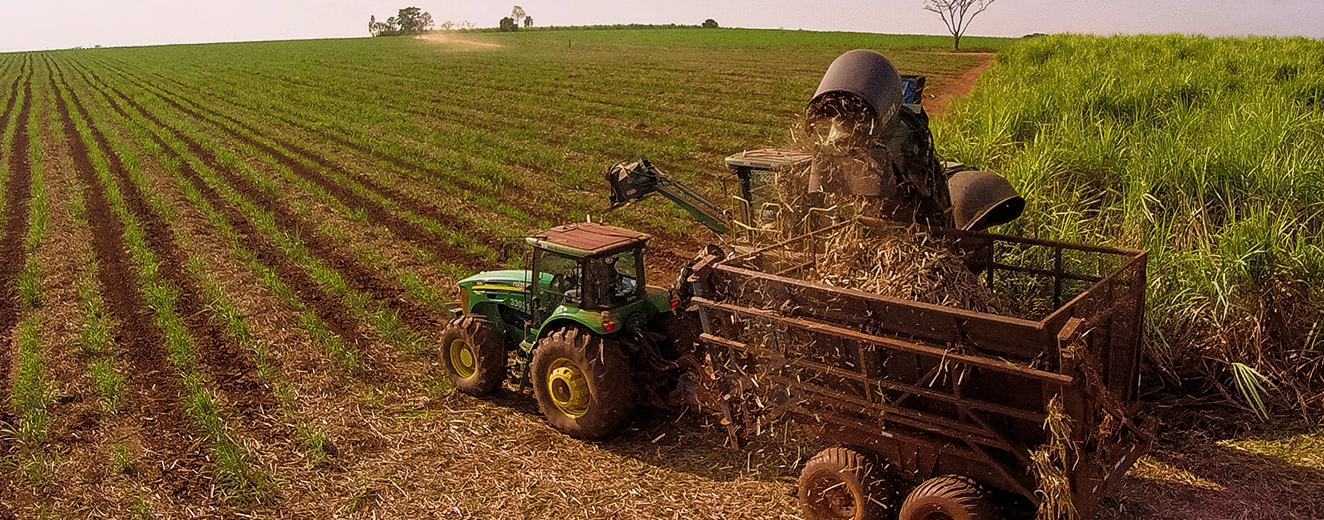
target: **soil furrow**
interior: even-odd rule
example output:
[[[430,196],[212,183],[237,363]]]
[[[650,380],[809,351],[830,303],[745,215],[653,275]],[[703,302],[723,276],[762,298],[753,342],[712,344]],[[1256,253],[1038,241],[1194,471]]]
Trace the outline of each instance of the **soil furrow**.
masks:
[[[528,205],[527,200],[518,195],[520,191],[518,186],[513,189],[494,188],[470,181],[463,176],[470,172],[444,171],[430,166],[420,161],[410,161],[338,135],[330,130],[312,128],[298,120],[295,114],[284,116],[273,112],[268,117],[288,126],[353,151],[359,155],[389,165],[400,170],[420,171],[426,177],[446,180],[465,192],[471,192],[485,195],[518,208],[536,219],[557,220],[564,216],[543,210],[541,207]],[[374,186],[391,192],[393,199],[420,214],[432,217],[443,223],[458,218],[441,213],[437,208],[377,182],[373,182]],[[249,113],[256,113],[261,109],[239,101],[227,100],[231,106]],[[500,239],[485,233],[479,240],[491,247],[499,247]],[[190,88],[172,77],[165,79],[184,89]],[[405,110],[405,114],[428,118],[427,114]],[[235,119],[210,109],[206,109],[229,119]]]
[[[49,233],[37,252],[42,267],[43,321],[42,335],[48,345],[43,355],[62,394],[51,414],[51,439],[62,460],[51,478],[62,486],[45,486],[40,489],[43,502],[57,518],[87,518],[90,511],[114,509],[115,500],[103,485],[120,475],[101,462],[111,443],[132,439],[139,444],[143,432],[128,430],[115,431],[122,421],[118,414],[107,413],[99,401],[100,395],[89,372],[89,364],[100,355],[113,359],[114,353],[94,353],[78,340],[88,319],[80,289],[93,266],[89,265],[92,238],[88,229],[75,221],[71,208],[72,198],[81,198],[84,191],[72,182],[71,153],[62,133],[52,120],[54,103],[50,99],[52,93],[42,88],[45,97],[40,135],[43,156],[46,196],[49,202]],[[52,81],[53,69],[45,66],[46,86]],[[82,493],[68,493],[69,489],[89,490]]]
[[[146,232],[149,246],[161,261],[161,278],[181,288],[176,304],[178,312],[184,319],[209,377],[222,391],[230,404],[236,407],[249,423],[266,423],[263,410],[272,408],[276,401],[265,386],[256,378],[256,365],[252,358],[225,336],[222,330],[206,318],[209,314],[198,288],[182,269],[187,260],[177,247],[174,234],[169,225],[149,208],[145,196],[134,181],[117,155],[112,153],[109,157],[110,170],[119,182],[129,210],[139,221]],[[103,150],[112,150],[105,136],[94,130],[94,137]],[[86,121],[91,121],[91,115],[84,105],[75,98],[74,105]]]
[[[15,284],[18,273],[22,270],[25,258],[22,242],[22,236],[26,230],[28,208],[24,202],[30,193],[31,168],[28,151],[29,144],[28,129],[32,92],[32,64],[28,61],[26,79],[22,80],[23,99],[14,121],[15,129],[6,158],[9,170],[8,179],[4,186],[5,210],[3,233],[0,237],[0,346],[6,346],[18,321],[20,306]],[[8,348],[0,348],[0,420],[8,420],[3,415],[9,404],[13,352]],[[9,120],[0,121],[0,131],[7,127]],[[10,101],[11,107],[15,99],[11,97]],[[14,93],[17,98],[16,87]]]
[[[12,115],[12,111],[18,97],[19,87],[25,76],[24,70],[28,67],[28,62],[26,56],[24,62],[20,65],[19,70],[9,88],[9,96],[7,97],[5,109],[0,117],[0,132],[8,125],[9,119]]]
[[[27,68],[27,74],[21,68],[11,87],[4,117],[0,119],[0,136],[10,121],[21,83],[25,96],[19,110],[17,125],[10,149],[6,150],[9,172],[8,181],[3,185],[6,208],[0,247],[0,298],[0,422],[11,424],[10,407],[11,374],[13,361],[10,339],[18,321],[19,303],[14,284],[15,277],[22,268],[24,257],[20,238],[26,224],[26,205],[21,203],[22,193],[30,191],[26,132],[31,93],[31,60],[26,58],[22,67]],[[16,514],[12,509],[16,493],[13,479],[0,478],[0,518]],[[0,456],[6,455],[10,450],[6,435],[0,435]]]
[[[83,184],[89,186],[86,203],[93,239],[93,247],[99,262],[98,278],[103,288],[107,311],[118,323],[113,340],[124,349],[126,361],[126,393],[129,397],[128,408],[134,412],[141,430],[154,433],[143,440],[150,446],[143,455],[158,457],[157,463],[141,465],[143,471],[154,472],[159,490],[190,502],[208,501],[212,477],[199,439],[191,435],[187,420],[179,406],[182,389],[179,379],[170,376],[172,371],[164,354],[164,337],[145,310],[146,306],[131,268],[123,239],[124,226],[112,211],[102,191],[90,150],[84,142],[72,117],[71,108],[60,93],[71,90],[60,73],[59,85],[52,79],[51,88],[56,98],[59,115],[73,156],[75,169]],[[103,156],[114,157],[113,151],[101,149]]]
[[[130,98],[112,87],[108,87],[114,93],[155,125],[170,132],[188,148],[190,152],[222,176],[227,184],[274,215],[279,227],[303,239],[311,251],[347,278],[353,287],[366,292],[400,312],[406,323],[415,328],[437,332],[444,323],[433,312],[405,297],[403,290],[372,271],[364,268],[355,260],[344,254],[331,239],[298,216],[285,204],[274,196],[262,190],[221,163],[214,153],[187,135],[162,122],[158,117]],[[112,107],[124,114],[124,109],[118,102],[111,100]],[[185,162],[184,169],[192,170]]]
[[[280,277],[336,334],[348,341],[359,344],[366,333],[358,326],[359,322],[354,316],[353,312],[335,297],[325,292],[307,272],[284,254],[253,225],[238,207],[231,206],[216,189],[207,183],[192,165],[170,147],[159,135],[153,134],[153,141],[167,154],[179,160],[179,168],[184,177],[196,187],[209,204],[222,214],[244,243],[260,261],[274,269]],[[108,96],[111,106],[119,115],[127,120],[131,117],[121,104]],[[364,375],[370,378],[382,377],[371,370],[372,363],[368,363],[369,369]],[[226,168],[217,171],[222,174],[231,173]],[[159,128],[168,130],[170,126],[158,124]]]
[[[301,159],[310,162],[327,171],[334,171],[353,179],[386,198],[420,215],[430,218],[446,228],[468,233],[467,226],[456,217],[442,212],[437,207],[419,204],[397,190],[368,178],[343,171],[333,161],[294,143],[265,135],[276,147],[227,127],[214,119],[222,119],[242,128],[255,135],[268,134],[262,130],[215,110],[193,103],[195,110],[176,100],[166,91],[154,86],[138,83],[138,87],[150,91],[170,106],[199,121],[208,121],[238,141],[253,147],[289,168],[297,175],[318,185],[349,206],[366,211],[370,219],[387,227],[400,238],[414,243],[439,257],[468,268],[481,268],[483,260],[448,242],[420,226],[408,221],[381,204],[356,193],[313,168],[309,168]],[[498,251],[501,245],[500,239],[480,233],[475,239]],[[207,154],[199,150],[191,151],[204,158]],[[128,102],[136,106],[137,101],[127,97]],[[211,119],[199,111],[210,113]],[[129,77],[125,73],[117,71],[123,77]]]

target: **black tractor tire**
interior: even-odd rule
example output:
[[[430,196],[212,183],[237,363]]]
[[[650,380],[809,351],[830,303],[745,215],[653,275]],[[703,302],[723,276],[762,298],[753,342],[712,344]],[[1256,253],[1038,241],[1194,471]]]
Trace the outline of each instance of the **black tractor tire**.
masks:
[[[996,520],[996,510],[978,484],[970,478],[956,475],[948,475],[929,479],[922,483],[911,492],[903,503],[900,511],[899,520]]]
[[[484,316],[479,314],[470,314],[455,318],[447,325],[441,337],[441,359],[447,376],[458,390],[468,395],[479,396],[489,394],[501,386],[507,377],[507,353],[503,336],[496,326]]]
[[[541,339],[535,348],[531,368],[534,393],[542,413],[554,428],[574,438],[589,440],[600,439],[613,433],[628,416],[634,403],[635,384],[629,361],[616,342],[578,328],[562,328]]]
[[[878,464],[870,457],[849,448],[833,447],[821,451],[807,462],[800,475],[798,483],[798,497],[802,515],[808,520],[880,520],[889,510],[894,510],[895,501],[894,490],[889,476],[882,465]]]

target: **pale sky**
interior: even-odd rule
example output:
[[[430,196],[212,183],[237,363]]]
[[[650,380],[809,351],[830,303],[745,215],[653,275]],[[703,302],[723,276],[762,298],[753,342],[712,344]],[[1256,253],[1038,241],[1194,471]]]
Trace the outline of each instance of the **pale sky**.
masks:
[[[923,0],[668,0],[515,0],[487,1],[443,0],[234,0],[219,2],[191,2],[175,0],[0,0],[0,52],[65,48],[97,45],[110,46],[366,36],[369,15],[385,19],[411,4],[431,13],[436,22],[469,20],[481,27],[495,26],[517,1],[539,26],[632,23],[663,24],[697,24],[710,17],[725,27],[772,28],[945,35],[945,28],[935,14],[922,10]],[[968,35],[1019,36],[1035,32],[1128,33],[1195,33],[1213,35],[1299,35],[1324,39],[1324,0],[998,0],[971,25]]]

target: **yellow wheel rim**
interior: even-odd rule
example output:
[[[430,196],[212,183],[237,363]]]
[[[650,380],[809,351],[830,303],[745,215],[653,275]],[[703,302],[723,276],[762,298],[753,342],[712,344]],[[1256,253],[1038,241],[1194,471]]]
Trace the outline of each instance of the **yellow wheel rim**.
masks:
[[[477,371],[474,354],[470,346],[465,339],[456,339],[449,346],[449,354],[451,366],[457,375],[464,379],[468,379],[474,376]]]
[[[549,368],[547,383],[547,388],[551,401],[562,413],[571,418],[576,419],[586,415],[589,408],[591,396],[586,379],[583,373],[570,359],[560,358],[553,362]]]

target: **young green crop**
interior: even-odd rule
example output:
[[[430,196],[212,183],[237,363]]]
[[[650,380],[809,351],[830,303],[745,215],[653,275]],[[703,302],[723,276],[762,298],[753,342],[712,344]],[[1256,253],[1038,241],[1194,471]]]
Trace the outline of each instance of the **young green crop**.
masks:
[[[673,31],[584,31],[593,41],[568,52],[533,35],[490,35],[506,47],[489,52],[454,52],[429,41],[340,41],[336,67],[322,66],[323,48],[300,43],[281,44],[281,52],[251,60],[249,45],[205,46],[186,61],[178,49],[137,50],[96,56],[97,67],[132,77],[181,100],[215,108],[233,118],[334,157],[351,155],[355,164],[375,164],[352,173],[390,181],[391,176],[418,181],[455,202],[442,205],[469,229],[483,230],[494,236],[517,236],[536,228],[601,215],[606,205],[601,173],[612,163],[644,152],[679,178],[713,194],[722,193],[719,181],[731,178],[719,160],[727,153],[786,142],[786,128],[806,103],[827,64],[851,44],[883,48],[903,70],[926,72],[932,85],[950,79],[975,60],[974,56],[894,50],[901,41],[885,36],[742,31],[723,32],[723,45],[706,47],[713,35]],[[613,221],[647,230],[664,229],[674,234],[687,234],[690,222],[683,212],[658,201],[609,215]],[[214,74],[214,69],[189,66],[200,61],[236,73]],[[555,38],[577,37],[577,31],[543,33]],[[805,45],[775,44],[779,36]],[[263,89],[250,88],[253,81],[262,81]]]
[[[180,290],[172,281],[161,278],[159,258],[148,243],[146,233],[138,217],[128,209],[121,188],[111,172],[105,153],[114,153],[127,164],[136,165],[136,154],[124,147],[103,151],[93,136],[95,132],[107,137],[113,147],[119,141],[115,132],[108,132],[96,118],[88,122],[78,111],[72,111],[71,116],[79,136],[87,147],[103,193],[112,211],[124,226],[122,236],[136,280],[136,284],[164,337],[167,358],[181,376],[185,391],[181,403],[197,427],[206,434],[214,460],[217,480],[229,497],[245,501],[270,492],[271,482],[262,470],[251,463],[245,449],[235,443],[221,415],[221,409],[196,360],[196,345],[176,305]],[[76,106],[85,101],[70,89],[57,94],[63,96],[67,105]]]
[[[138,142],[150,153],[157,157],[179,185],[187,200],[203,213],[230,246],[232,254],[249,268],[277,297],[284,305],[296,314],[300,326],[343,367],[352,371],[359,369],[360,354],[356,348],[345,343],[343,339],[328,327],[324,320],[305,304],[276,271],[265,263],[255,254],[244,247],[238,233],[225,217],[205,199],[197,187],[180,173],[180,161],[178,156],[171,156],[151,138],[149,123],[139,118],[135,118],[125,123],[130,123],[129,130],[138,138]],[[100,99],[105,100],[104,94]]]

